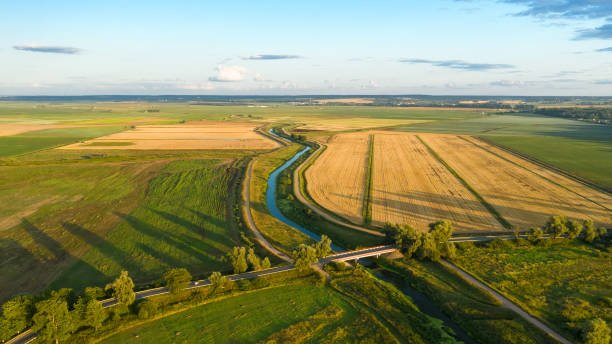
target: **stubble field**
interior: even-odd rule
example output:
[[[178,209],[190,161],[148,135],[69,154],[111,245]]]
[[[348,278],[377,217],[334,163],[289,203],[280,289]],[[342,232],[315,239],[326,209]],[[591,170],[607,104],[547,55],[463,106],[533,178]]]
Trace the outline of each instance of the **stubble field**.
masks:
[[[610,208],[611,197],[605,194],[552,171],[468,136],[462,137],[453,135],[398,133],[379,131],[374,134],[374,159],[372,175],[372,215],[373,225],[380,226],[387,222],[409,224],[424,231],[429,223],[442,219],[450,219],[458,232],[482,231],[495,232],[507,230],[485,206],[484,201],[514,227],[521,230],[542,225],[550,215],[562,214],[574,219],[591,219],[599,225],[608,225],[612,223]],[[362,211],[367,165],[367,133],[337,134],[326,150],[306,173],[308,192],[319,205],[356,223],[363,222]],[[418,138],[419,136],[473,191],[469,190]],[[361,137],[362,142],[355,141],[354,136]]]
[[[531,172],[511,163],[475,146],[471,143],[457,136],[449,135],[421,135],[424,141],[435,151],[488,202],[508,221],[518,229],[526,229],[532,226],[544,224],[549,216],[557,214],[562,214],[574,219],[591,219],[600,225],[611,224],[611,220],[609,211],[562,187],[539,177]],[[562,181],[555,176],[557,183]],[[584,185],[582,189],[590,189]],[[592,193],[597,191],[588,190]]]
[[[359,224],[363,223],[362,214],[364,191],[364,186],[367,167],[369,133],[365,132],[338,135],[333,137],[327,148],[310,168],[306,170],[305,175],[308,182],[308,191],[312,198],[321,206],[341,216],[354,223]]]
[[[452,221],[457,232],[484,231],[500,231],[504,229],[471,192],[463,186],[426,148],[415,135],[381,133],[375,136],[372,201],[372,217],[374,225],[382,226],[386,223],[408,223],[423,230],[428,224],[441,219],[448,219]]]
[[[198,149],[272,149],[278,147],[277,143],[264,137],[255,131],[257,124],[247,123],[204,122],[189,122],[185,124],[171,125],[154,125],[138,126],[133,129],[87,141],[62,147],[62,149],[122,149],[151,150],[170,149],[174,150],[185,149],[189,150]]]

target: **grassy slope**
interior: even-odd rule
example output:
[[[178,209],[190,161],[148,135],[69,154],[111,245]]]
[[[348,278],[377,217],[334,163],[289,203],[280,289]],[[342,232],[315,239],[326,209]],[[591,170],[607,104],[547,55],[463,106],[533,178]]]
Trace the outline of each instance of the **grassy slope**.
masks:
[[[110,127],[103,126],[99,127],[87,127],[59,129],[48,129],[28,132],[10,136],[0,136],[0,157],[11,156],[64,145],[102,136],[121,131],[124,127],[108,126]]]
[[[590,302],[594,310],[593,314],[602,317],[612,324],[612,295],[610,291],[612,287],[612,255],[597,250],[591,246],[577,242],[573,242],[567,245],[554,245],[550,247],[519,246],[498,249],[466,245],[467,249],[462,251],[456,260],[458,265],[481,279],[519,304],[531,313],[544,319],[553,327],[572,336],[577,336],[576,330],[564,325],[566,321],[561,314],[566,299],[571,296]]]
[[[137,203],[150,178],[158,171],[162,165],[150,162],[143,162],[139,164],[116,163],[31,165],[12,167],[0,167],[0,217],[4,222],[4,228],[0,229],[0,286],[0,300],[20,292],[35,292],[46,287],[60,271],[72,264],[87,250],[88,246],[78,235],[86,229],[87,235],[103,237],[119,222],[119,218],[112,215],[113,212],[130,213]]]
[[[190,160],[171,162],[161,170],[161,174],[150,182],[144,199],[135,210],[129,213],[115,213],[122,221],[104,238],[90,234],[86,229],[79,226],[73,226],[70,231],[87,244],[93,247],[74,265],[62,274],[52,286],[56,288],[65,286],[80,287],[91,285],[102,285],[117,275],[123,269],[127,269],[136,281],[145,281],[158,278],[162,272],[171,267],[186,267],[195,275],[207,274],[213,271],[229,269],[228,263],[221,262],[220,258],[235,245],[240,243],[239,234],[231,232],[225,218],[225,205],[230,177],[226,170],[229,166],[227,162],[216,160]]]
[[[503,308],[488,294],[466,282],[461,277],[437,263],[409,259],[404,261],[381,261],[380,264],[391,271],[403,276],[414,288],[424,293],[447,315],[477,341],[484,344],[514,343],[519,344],[527,344],[554,343],[556,342],[518,316],[514,311]]]

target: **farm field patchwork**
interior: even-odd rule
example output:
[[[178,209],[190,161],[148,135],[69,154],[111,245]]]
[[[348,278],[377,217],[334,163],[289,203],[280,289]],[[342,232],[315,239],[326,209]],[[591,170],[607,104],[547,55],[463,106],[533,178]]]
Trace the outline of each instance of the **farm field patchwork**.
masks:
[[[540,177],[479,148],[457,136],[422,134],[419,136],[435,151],[470,185],[508,221],[519,229],[526,229],[535,225],[540,226],[544,224],[550,215],[562,214],[574,219],[591,219],[601,225],[611,225],[610,211]]]
[[[364,221],[362,215],[364,192],[364,186],[368,164],[367,158],[369,147],[369,132],[357,132],[337,135],[332,138],[327,148],[305,172],[308,193],[319,205],[341,216],[354,223],[360,224]]]
[[[189,122],[185,124],[171,125],[156,125],[138,126],[134,129],[84,142],[63,147],[61,149],[124,149],[147,150],[166,150],[171,149],[175,150],[186,149],[190,150],[201,149],[270,149],[278,147],[277,143],[255,132],[256,124],[233,122],[229,124],[225,122],[205,122]]]
[[[386,223],[407,223],[421,230],[427,229],[430,223],[443,219],[451,220],[457,232],[486,231],[503,231],[504,227],[493,217],[474,195],[459,182],[427,149],[413,134],[378,133],[375,137],[373,179],[372,214],[374,225],[382,226]]]

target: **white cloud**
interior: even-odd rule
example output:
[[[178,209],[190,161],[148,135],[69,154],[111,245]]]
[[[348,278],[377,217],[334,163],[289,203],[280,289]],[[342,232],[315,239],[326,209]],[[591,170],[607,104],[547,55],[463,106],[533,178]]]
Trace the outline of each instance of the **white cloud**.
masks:
[[[369,82],[367,84],[361,85],[361,88],[364,89],[375,89],[379,87],[379,84],[374,80],[369,80]]]
[[[218,82],[235,82],[244,80],[248,72],[246,68],[239,66],[230,66],[218,65],[216,69],[217,71],[217,76],[209,77],[209,81]]]

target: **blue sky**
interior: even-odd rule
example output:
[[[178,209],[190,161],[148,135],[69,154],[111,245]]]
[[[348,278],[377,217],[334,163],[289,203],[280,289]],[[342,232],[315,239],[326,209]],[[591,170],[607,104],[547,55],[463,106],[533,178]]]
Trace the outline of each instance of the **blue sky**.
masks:
[[[92,3],[81,1],[21,1],[3,3],[0,15],[0,95],[163,94],[416,94],[551,95],[612,95],[612,0],[550,0],[310,1],[305,2],[281,1],[108,1]]]

